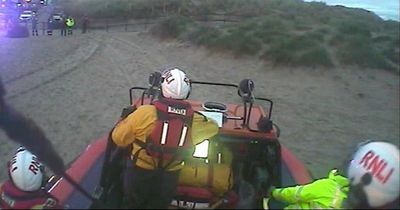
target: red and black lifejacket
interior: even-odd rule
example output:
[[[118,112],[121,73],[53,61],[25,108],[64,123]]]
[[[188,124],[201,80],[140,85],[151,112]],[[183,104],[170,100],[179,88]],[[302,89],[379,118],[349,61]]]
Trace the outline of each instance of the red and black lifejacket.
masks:
[[[191,129],[194,111],[188,102],[164,98],[154,102],[157,112],[157,119],[155,122],[154,128],[149,138],[147,139],[145,145],[143,142],[137,141],[140,146],[146,150],[147,154],[160,160],[179,161],[190,155],[194,148],[191,136]]]
[[[57,205],[57,201],[50,196],[49,194],[42,190],[31,192],[27,192],[19,190],[12,182],[13,181],[8,180],[1,186],[0,191],[0,209],[30,209],[39,206],[43,206],[43,208],[60,208]]]

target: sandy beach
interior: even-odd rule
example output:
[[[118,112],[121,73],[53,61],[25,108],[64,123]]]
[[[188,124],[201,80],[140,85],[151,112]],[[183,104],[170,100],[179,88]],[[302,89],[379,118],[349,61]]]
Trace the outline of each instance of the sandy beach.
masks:
[[[122,108],[129,104],[128,89],[133,86],[145,86],[150,72],[156,71],[168,66],[178,66],[185,70],[193,80],[238,83],[242,79],[249,78],[255,81],[255,92],[257,96],[270,98],[274,101],[273,120],[281,129],[280,141],[305,163],[316,177],[324,176],[330,168],[341,166],[347,156],[358,143],[367,139],[384,139],[399,145],[400,128],[399,75],[384,70],[349,67],[330,69],[276,67],[252,57],[244,57],[236,58],[228,54],[216,53],[185,43],[170,41],[161,42],[145,33],[103,32],[92,31],[86,34],[76,33],[72,36],[62,37],[57,33],[52,37],[44,36],[15,39],[0,37],[0,71],[7,90],[6,100],[17,109],[37,122],[43,129],[66,163],[72,160],[93,140],[107,134],[119,116]],[[236,92],[217,89],[201,89],[194,85],[191,98],[210,101],[225,102],[239,102]],[[4,132],[0,132],[0,162],[5,169],[0,171],[0,180],[7,179],[6,163],[18,145],[8,140]]]

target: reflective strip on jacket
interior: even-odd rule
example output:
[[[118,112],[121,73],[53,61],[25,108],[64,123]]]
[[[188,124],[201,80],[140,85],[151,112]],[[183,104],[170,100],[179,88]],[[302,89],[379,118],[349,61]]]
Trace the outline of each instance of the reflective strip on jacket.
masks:
[[[272,197],[278,200],[283,201],[290,204],[284,209],[324,209],[331,208],[338,209],[342,208],[343,201],[347,198],[348,186],[349,182],[347,178],[339,175],[334,175],[330,174],[328,178],[320,179],[313,182],[309,184],[296,186],[292,187],[282,188],[276,188],[272,193]]]
[[[112,133],[112,138],[115,144],[121,147],[125,147],[131,144],[133,144],[132,155],[139,151],[138,158],[136,164],[139,167],[150,170],[155,168],[158,160],[148,155],[145,150],[140,148],[137,144],[133,143],[136,139],[145,143],[147,139],[150,135],[154,127],[154,123],[157,119],[157,111],[154,105],[141,105],[134,112],[117,124]],[[204,117],[199,114],[195,113],[193,117],[192,127],[191,129],[193,146],[194,145],[198,144],[207,139],[209,139],[218,133],[218,126],[216,122],[209,118],[205,121]],[[171,171],[181,169],[183,165],[178,162],[174,162],[166,169]]]

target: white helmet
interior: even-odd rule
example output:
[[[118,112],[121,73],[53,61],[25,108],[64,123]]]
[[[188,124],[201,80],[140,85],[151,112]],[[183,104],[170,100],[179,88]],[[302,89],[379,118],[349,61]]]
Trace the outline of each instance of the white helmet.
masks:
[[[362,196],[370,207],[380,207],[392,202],[398,198],[400,189],[399,184],[399,164],[400,166],[399,157],[399,150],[395,145],[381,141],[371,141],[360,146],[354,154],[348,168],[348,177],[351,182],[351,186],[362,186],[362,191],[366,194]],[[352,187],[355,189],[358,187]]]
[[[191,83],[184,72],[181,70],[177,68],[172,68],[174,69],[169,69],[165,71],[162,73],[161,86],[162,93],[163,97],[167,98],[178,99],[187,99],[189,96],[191,89]]]
[[[23,191],[34,191],[39,190],[42,185],[43,177],[44,179],[43,170],[43,165],[38,161],[37,157],[21,146],[17,151],[17,152],[14,156],[9,162],[9,175],[12,181],[16,187]]]

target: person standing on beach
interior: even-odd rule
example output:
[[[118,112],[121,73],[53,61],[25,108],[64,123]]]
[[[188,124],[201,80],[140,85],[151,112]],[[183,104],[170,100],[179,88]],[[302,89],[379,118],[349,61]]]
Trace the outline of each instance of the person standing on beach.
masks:
[[[32,18],[31,25],[32,23],[32,36],[38,36],[37,24],[38,20],[35,14]]]
[[[86,33],[88,25],[88,21],[89,21],[87,16],[84,16],[82,26],[82,32],[83,34]]]
[[[63,16],[63,20],[61,24],[61,36],[66,36],[67,34],[67,19],[64,17]]]
[[[68,35],[72,35],[72,32],[74,31],[72,31],[75,24],[75,22],[73,18],[72,17],[68,17],[66,20],[66,24]]]

